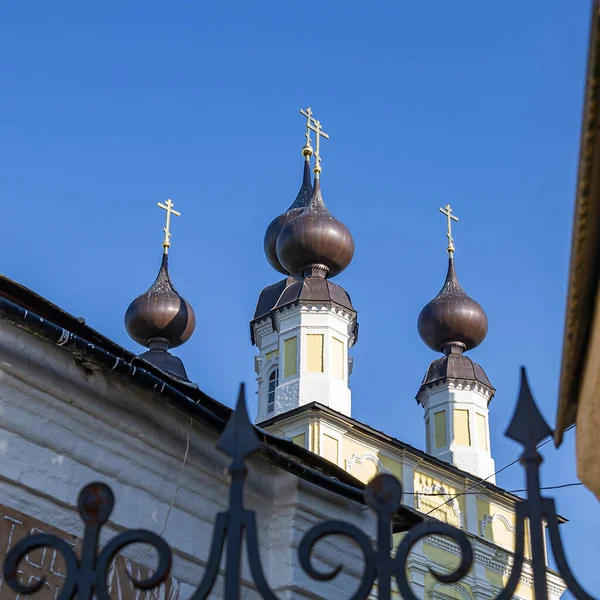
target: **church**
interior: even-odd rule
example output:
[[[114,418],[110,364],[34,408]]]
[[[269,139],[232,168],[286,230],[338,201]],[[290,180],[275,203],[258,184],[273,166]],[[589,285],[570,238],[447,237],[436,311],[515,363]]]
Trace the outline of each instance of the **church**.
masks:
[[[301,110],[305,123],[299,192],[289,208],[273,219],[264,232],[264,254],[280,279],[257,291],[258,299],[250,323],[249,340],[256,349],[256,430],[263,446],[248,462],[247,505],[256,513],[261,562],[269,585],[279,598],[351,598],[361,577],[361,553],[347,540],[335,538],[314,547],[320,562],[342,568],[332,581],[314,582],[300,567],[297,552],[303,533],[325,519],[343,519],[374,537],[376,523],[363,501],[364,485],[380,474],[391,474],[401,482],[404,494],[394,518],[394,544],[398,543],[413,524],[435,519],[465,531],[474,552],[473,569],[459,582],[441,582],[430,569],[443,573],[455,568],[458,553],[455,544],[437,535],[420,540],[407,560],[407,575],[415,597],[464,600],[496,598],[510,576],[517,527],[514,509],[521,499],[498,486],[488,426],[496,390],[481,367],[467,353],[484,342],[488,328],[486,312],[459,284],[453,226],[459,220],[448,204],[440,209],[446,224],[447,275],[439,293],[415,317],[421,339],[432,351],[432,361],[415,384],[415,399],[423,411],[426,446],[421,450],[352,418],[352,347],[359,342],[358,309],[334,278],[351,264],[355,243],[350,231],[326,206],[327,186],[322,184],[322,145],[329,137],[310,108]],[[208,567],[216,516],[227,504],[227,461],[216,445],[232,410],[202,391],[202,382],[190,382],[184,364],[172,351],[190,340],[197,323],[192,304],[176,290],[169,273],[171,233],[177,212],[171,199],[158,205],[166,215],[160,267],[155,282],[131,303],[124,316],[127,333],[146,351],[136,356],[29,289],[5,277],[0,278],[0,506],[0,555],[3,559],[17,541],[36,531],[51,533],[80,549],[83,534],[77,511],[77,494],[89,482],[100,481],[112,487],[117,503],[104,532],[111,535],[129,528],[146,529],[163,536],[173,548],[173,566],[170,577],[157,589],[145,592],[134,590],[126,572],[146,573],[156,562],[155,550],[142,544],[124,548],[108,574],[111,597],[190,598]],[[25,586],[39,581],[38,598],[57,598],[66,580],[65,566],[58,551],[42,549],[29,553],[19,566],[19,581]],[[514,597],[533,599],[531,564],[526,560]],[[547,567],[548,597],[557,600],[567,588],[559,574]],[[246,563],[240,568],[244,598],[261,598]],[[219,572],[211,597],[225,597],[224,576]],[[4,579],[0,580],[0,599],[17,596]],[[526,537],[525,558],[531,557]]]

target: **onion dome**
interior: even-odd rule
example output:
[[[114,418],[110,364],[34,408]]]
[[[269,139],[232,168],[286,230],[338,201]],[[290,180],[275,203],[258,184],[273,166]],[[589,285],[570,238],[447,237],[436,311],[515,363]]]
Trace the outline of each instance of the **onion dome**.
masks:
[[[278,260],[289,273],[296,276],[333,277],[343,271],[351,262],[354,252],[354,241],[347,227],[333,217],[323,202],[320,186],[320,179],[316,176],[311,200],[305,210],[297,217],[283,227],[278,237],[276,247]]]
[[[264,243],[264,249],[266,257],[268,261],[274,269],[283,274],[288,274],[288,272],[281,264],[277,256],[276,247],[278,236],[285,225],[297,217],[308,205],[311,199],[312,191],[309,160],[312,153],[312,148],[308,145],[303,148],[303,153],[305,158],[302,184],[295,200],[287,211],[276,217],[270,224],[265,232]]]
[[[448,271],[445,282],[439,294],[424,307],[419,315],[417,327],[421,338],[427,346],[436,351],[440,351],[447,355],[452,354],[460,354],[464,351],[475,348],[485,339],[488,328],[488,320],[483,308],[474,300],[468,296],[459,283],[455,271],[453,253],[450,251]]]
[[[186,342],[194,332],[196,321],[194,312],[190,304],[178,294],[170,279],[168,268],[168,253],[163,254],[160,270],[154,283],[145,293],[137,297],[128,307],[125,317],[125,326],[130,337],[142,346],[165,351],[179,346]]]

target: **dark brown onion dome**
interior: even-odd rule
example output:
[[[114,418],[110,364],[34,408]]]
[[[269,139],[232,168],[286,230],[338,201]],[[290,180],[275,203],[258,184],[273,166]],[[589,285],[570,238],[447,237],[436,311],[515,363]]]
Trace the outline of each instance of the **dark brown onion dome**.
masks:
[[[299,215],[309,205],[312,194],[312,189],[309,156],[307,154],[304,162],[303,179],[302,184],[296,198],[290,207],[283,213],[275,218],[269,225],[265,233],[264,242],[264,249],[267,260],[274,269],[283,274],[289,274],[287,270],[282,266],[278,259],[276,249],[277,240],[280,233],[284,226]]]
[[[430,388],[448,381],[453,381],[474,384],[481,388],[487,392],[488,398],[488,405],[495,393],[495,389],[490,382],[483,368],[468,357],[455,350],[459,350],[455,347],[452,352],[433,361],[429,366],[415,399],[420,403],[424,391]]]
[[[448,271],[444,285],[438,295],[423,308],[419,316],[417,325],[420,338],[432,349],[447,354],[471,349],[476,347],[485,339],[488,328],[488,320],[483,308],[474,300],[468,296],[459,283],[456,275],[453,257],[450,253]]]
[[[354,241],[347,227],[332,216],[323,201],[320,186],[320,181],[317,177],[310,202],[306,209],[297,217],[284,226],[277,240],[277,256],[282,266],[291,274],[297,276],[308,276],[333,277],[342,272],[351,262],[354,252]]]
[[[164,351],[181,345],[187,341],[194,332],[196,321],[194,312],[190,304],[178,294],[170,279],[168,268],[168,256],[165,252],[156,280],[146,292],[135,299],[128,307],[125,317],[125,326],[131,338],[143,346],[160,349]]]

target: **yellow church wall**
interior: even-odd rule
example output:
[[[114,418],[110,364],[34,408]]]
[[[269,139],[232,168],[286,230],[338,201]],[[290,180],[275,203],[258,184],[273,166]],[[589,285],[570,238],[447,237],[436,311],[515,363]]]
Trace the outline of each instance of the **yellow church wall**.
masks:
[[[292,437],[292,442],[302,447],[306,447],[306,433],[303,433]]]
[[[433,591],[438,591],[448,597],[458,600],[465,600],[468,598],[473,598],[473,593],[470,585],[460,582],[449,584],[440,583],[432,574],[427,573],[424,580],[425,588],[425,598],[429,598]]]
[[[284,377],[289,377],[295,375],[297,372],[297,337],[295,336],[284,340]]]
[[[460,493],[460,491],[444,482],[443,482],[423,473],[416,471],[414,473],[414,490],[416,495],[419,492],[431,493],[435,494],[442,493],[446,495],[438,496],[416,496],[415,500],[418,501],[418,509],[423,512],[427,513],[431,511],[433,516],[456,527],[465,528],[466,522],[465,495],[458,496],[455,501],[447,503],[448,498]]]
[[[454,409],[454,443],[463,446],[471,446],[471,437],[469,421],[469,411],[461,409]]]
[[[309,372],[314,372],[321,373],[324,369],[324,362],[323,358],[324,354],[324,334],[307,334],[306,339],[307,343],[306,356],[306,370]]]
[[[526,558],[531,558],[530,541],[529,524],[529,520],[526,520],[525,525],[525,537],[524,550],[524,554]],[[547,548],[546,550],[546,555],[547,553]]]
[[[488,450],[487,435],[486,417],[479,413],[476,414],[477,432],[478,448],[482,450],[486,451]]]
[[[339,458],[339,443],[337,439],[325,433],[323,433],[321,441],[321,455],[328,460],[333,463],[338,464]]]
[[[514,551],[515,545],[515,514],[493,503],[477,498],[477,530],[479,535],[483,534],[484,539],[488,540],[510,551]],[[485,521],[485,527],[482,526]],[[490,518],[494,519],[490,522]],[[528,550],[526,547],[526,555]]]
[[[501,496],[497,500],[491,492],[478,497],[468,496],[469,510],[472,502],[477,506],[473,514],[477,521],[467,523],[467,496],[458,496],[454,502],[446,504],[447,499],[461,493],[465,484],[451,472],[446,473],[425,462],[418,467],[436,475],[414,470],[414,493],[424,492],[444,495],[426,496],[415,496],[415,507],[419,510],[454,526],[464,528],[468,525],[470,531],[507,551],[514,551],[515,541],[515,516],[510,503]],[[402,480],[404,474],[401,453],[375,440],[368,445],[354,432],[346,434],[336,421],[318,418],[307,420],[307,432],[293,437],[294,442],[309,449],[345,469],[360,480],[366,483],[383,470]],[[466,600],[473,597],[471,587],[461,582],[456,585],[441,585],[432,575],[426,575],[425,599],[434,591],[457,600]],[[440,571],[451,570],[458,564],[458,558],[453,554],[424,540],[423,551],[430,564],[438,567]],[[506,585],[506,578],[501,574],[487,568],[484,573],[487,580],[499,590]],[[532,590],[526,585],[520,584],[515,595],[525,600],[532,600]],[[393,539],[395,548],[397,548],[405,534],[394,534]],[[530,556],[529,545],[526,540],[525,555]],[[446,477],[460,486],[456,487],[449,484]],[[503,553],[498,551],[497,556],[500,561]],[[298,434],[298,427],[292,432]],[[467,430],[466,435],[474,434]]]
[[[399,459],[397,460],[375,449],[371,446],[368,446],[353,438],[344,435],[340,448],[339,464],[354,476],[365,483],[369,481],[379,473],[381,469],[392,474],[399,479],[402,480],[402,465]]]
[[[515,592],[515,596],[527,600],[533,600],[534,596],[533,595],[533,591],[532,587],[519,583],[516,588]]]
[[[503,589],[508,581],[508,576],[505,576],[489,569],[485,569],[485,576],[488,582],[498,589]],[[514,596],[527,600],[533,600],[533,589],[529,586],[519,583],[516,588]]]
[[[343,467],[354,476],[365,483],[369,481],[378,474],[378,468],[377,461],[379,461],[379,452],[371,447],[363,444],[354,439],[345,437],[343,441]]]
[[[447,568],[449,572],[457,568],[460,562],[460,558],[443,549],[424,542],[422,547],[424,555],[431,561],[438,565],[442,565]]]
[[[339,379],[344,379],[344,371],[345,359],[344,355],[345,353],[344,342],[334,337],[331,339],[332,343],[331,347],[332,353],[332,376]]]
[[[495,588],[500,589],[504,588],[506,578],[500,574],[496,572],[489,569],[485,569],[485,576],[488,582],[490,582]]]
[[[441,448],[447,446],[446,422],[447,418],[445,410],[441,410],[434,413],[434,439],[436,448]]]
[[[279,355],[279,351],[278,349],[267,353],[265,356],[265,358],[267,362],[274,358],[277,358]]]
[[[379,459],[383,468],[388,472],[395,476],[398,480],[402,481],[403,477],[403,468],[400,462],[395,460],[388,456],[380,454]],[[406,502],[406,499],[403,500]]]

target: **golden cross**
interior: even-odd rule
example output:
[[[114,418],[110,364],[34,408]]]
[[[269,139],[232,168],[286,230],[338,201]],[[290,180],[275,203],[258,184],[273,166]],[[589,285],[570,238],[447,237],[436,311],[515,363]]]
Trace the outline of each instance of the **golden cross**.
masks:
[[[321,171],[321,167],[320,165],[321,161],[320,150],[320,138],[322,137],[329,140],[329,135],[325,133],[322,129],[321,122],[311,117],[311,120],[307,124],[308,128],[316,133],[316,140],[315,161],[315,165],[313,169],[316,177],[318,178]]]
[[[166,204],[158,203],[156,205],[166,211],[166,225],[163,230],[165,234],[163,244],[163,249],[164,254],[168,254],[168,249],[170,246],[170,239],[171,235],[170,230],[170,218],[172,214],[178,217],[182,215],[177,211],[173,210],[174,205],[171,200],[172,199],[167,199]]]
[[[447,250],[449,254],[452,254],[455,250],[453,242],[452,233],[452,221],[458,222],[459,221],[458,217],[452,214],[451,206],[448,203],[443,210],[440,206],[439,211],[447,217],[447,229],[448,245]]]
[[[313,153],[310,134],[311,129],[310,127],[312,119],[312,110],[309,106],[307,109],[300,109],[300,113],[307,118],[306,127],[306,131],[305,135],[306,139],[306,143],[302,150],[303,155],[306,157],[306,160],[309,160],[309,158]]]

